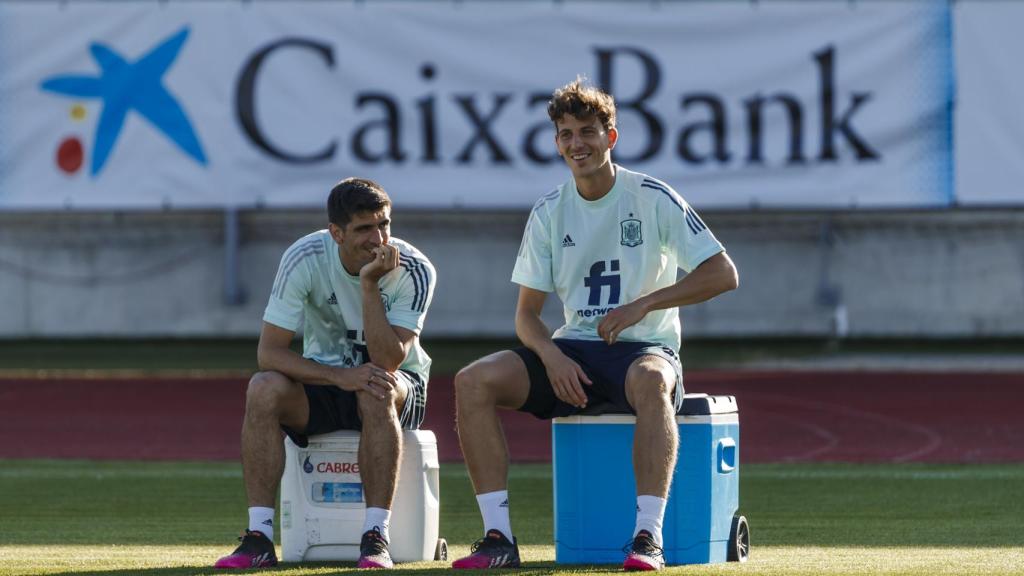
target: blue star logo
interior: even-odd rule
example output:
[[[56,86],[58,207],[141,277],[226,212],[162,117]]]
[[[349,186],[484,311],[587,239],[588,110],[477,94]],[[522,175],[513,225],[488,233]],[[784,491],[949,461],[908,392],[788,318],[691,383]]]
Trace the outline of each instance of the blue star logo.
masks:
[[[174,62],[189,33],[187,26],[164,41],[135,62],[129,62],[109,47],[98,42],[90,45],[90,52],[100,68],[100,76],[62,75],[48,78],[40,85],[43,90],[74,97],[102,99],[103,106],[96,130],[90,173],[94,176],[101,171],[116,142],[129,111],[134,110],[202,166],[207,165],[207,159],[183,108],[162,83],[162,77]]]

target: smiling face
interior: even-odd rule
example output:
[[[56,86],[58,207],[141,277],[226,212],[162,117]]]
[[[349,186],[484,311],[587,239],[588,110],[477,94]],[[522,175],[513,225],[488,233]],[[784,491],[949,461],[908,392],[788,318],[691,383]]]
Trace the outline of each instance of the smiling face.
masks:
[[[373,261],[375,257],[373,250],[389,242],[390,238],[390,206],[386,206],[379,210],[355,213],[347,224],[343,228],[333,223],[329,225],[330,233],[339,247],[339,254],[346,271],[353,275],[358,275],[363,266]]]
[[[559,153],[569,167],[577,181],[613,176],[614,172],[611,161],[611,152],[617,140],[617,130],[613,128],[606,129],[595,115],[582,120],[570,114],[566,114],[555,122],[556,130],[556,143]]]

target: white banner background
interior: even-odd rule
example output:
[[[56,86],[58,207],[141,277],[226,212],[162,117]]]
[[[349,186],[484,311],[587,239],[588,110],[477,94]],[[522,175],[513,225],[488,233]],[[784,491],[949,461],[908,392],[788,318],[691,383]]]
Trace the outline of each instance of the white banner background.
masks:
[[[151,2],[63,3],[0,3],[0,208],[131,208],[233,206],[320,206],[332,183],[352,174],[378,179],[401,207],[522,208],[569,176],[560,162],[538,163],[527,158],[526,145],[545,155],[554,154],[553,135],[542,103],[530,105],[532,95],[546,95],[580,73],[602,81],[599,53],[610,54],[611,87],[620,103],[618,162],[672,183],[697,207],[880,207],[948,205],[951,201],[949,7],[943,2],[682,2],[676,3],[542,2]],[[130,112],[103,169],[93,176],[88,169],[102,107],[100,99],[72,98],[40,89],[46,79],[63,75],[100,75],[89,45],[99,42],[132,63],[184,28],[189,36],[161,82],[184,110],[208,160],[203,166],[137,113]],[[308,43],[281,48],[267,56],[254,84],[255,122],[271,146],[300,157],[335,147],[328,159],[300,164],[284,162],[259,149],[241,127],[236,107],[239,77],[258,50],[287,39]],[[776,101],[763,106],[763,163],[750,163],[751,137],[746,101],[782,93],[800,104],[802,163],[788,163],[792,138],[784,107]],[[681,132],[700,125],[688,142],[696,155],[711,156],[710,100],[722,103],[726,160],[685,161],[677,150]],[[396,105],[402,160],[360,158],[353,143],[363,127],[363,146],[374,156],[387,151],[384,96]],[[650,160],[634,158],[651,143],[647,123],[629,104],[654,78],[645,61],[657,68],[657,86],[642,106],[657,118],[664,135]],[[83,167],[68,174],[55,161],[59,144],[76,137],[86,150]],[[858,161],[851,138],[836,129],[823,136],[826,100],[832,102],[834,124],[843,122],[878,158]],[[478,135],[468,109],[488,120],[488,133],[501,152],[494,152]],[[825,54],[831,58],[832,98],[821,95]],[[436,126],[433,156],[425,142],[425,125]],[[821,160],[828,139],[834,145],[835,159]],[[683,110],[684,97],[707,97]],[[311,45],[326,47],[332,63]]]
[[[1024,98],[1024,76],[1021,71],[1021,56],[1024,52],[1024,38],[1019,31],[1024,18],[1024,3],[973,0],[955,3],[957,92],[956,123],[956,179],[957,201],[967,205],[1021,205],[1024,201],[1024,117],[1020,110]]]

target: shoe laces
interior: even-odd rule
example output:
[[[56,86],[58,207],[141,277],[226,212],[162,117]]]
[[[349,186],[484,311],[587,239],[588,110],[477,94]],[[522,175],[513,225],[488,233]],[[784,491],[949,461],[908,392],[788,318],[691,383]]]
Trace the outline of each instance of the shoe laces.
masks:
[[[362,540],[361,550],[364,556],[377,556],[387,551],[387,542],[383,537],[377,527],[365,533]]]
[[[501,537],[493,537],[489,534],[501,534],[496,531],[492,531],[472,544],[471,552],[474,554],[478,552],[487,552],[493,549],[498,549],[506,544],[502,540],[507,540],[502,534]]]
[[[265,543],[269,539],[261,532],[245,529],[238,538],[240,544],[236,552],[257,552],[265,550],[267,547]]]
[[[627,554],[631,553],[635,553],[651,557],[656,557],[663,556],[663,548],[655,543],[652,535],[645,531],[642,531],[626,543],[623,548],[623,552]]]

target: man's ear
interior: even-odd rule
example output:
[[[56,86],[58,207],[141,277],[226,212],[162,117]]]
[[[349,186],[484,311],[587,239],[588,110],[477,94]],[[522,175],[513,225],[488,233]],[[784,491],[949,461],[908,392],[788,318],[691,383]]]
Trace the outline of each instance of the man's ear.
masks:
[[[334,240],[339,245],[343,243],[344,237],[344,233],[342,228],[333,223],[329,223],[328,228],[330,234]]]
[[[607,131],[608,135],[609,143],[609,149],[613,149],[615,146],[617,141],[618,133],[616,128],[612,127]]]

